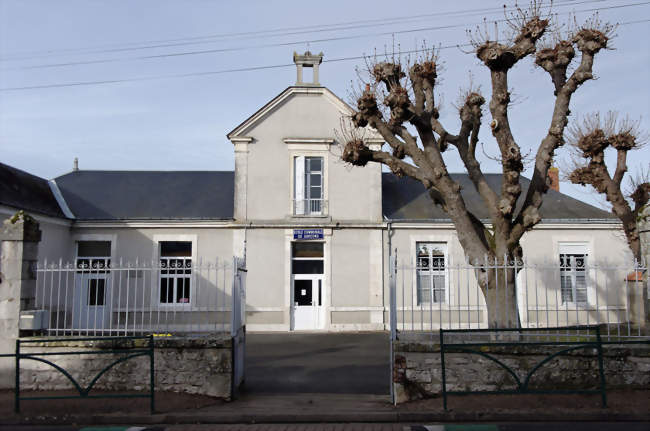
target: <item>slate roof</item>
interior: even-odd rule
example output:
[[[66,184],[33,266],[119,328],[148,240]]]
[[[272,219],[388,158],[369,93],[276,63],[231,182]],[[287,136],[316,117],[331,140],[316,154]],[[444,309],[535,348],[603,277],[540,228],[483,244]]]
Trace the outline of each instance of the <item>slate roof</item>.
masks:
[[[0,204],[49,216],[66,218],[54,196],[47,180],[7,165],[0,162]]]
[[[234,200],[234,171],[74,171],[54,179],[72,214],[79,220],[232,220]],[[449,221],[448,216],[438,207],[433,205],[421,182],[407,178],[398,178],[390,173],[382,173],[382,197],[384,217],[399,221]],[[0,204],[61,218],[65,218],[46,180],[4,164],[0,163]],[[614,215],[566,195],[550,190],[545,197],[541,210],[543,220],[586,222],[592,220],[618,221]],[[465,201],[469,209],[481,219],[488,219],[489,215],[480,197],[466,174],[451,174],[453,179],[461,184]],[[486,174],[486,179],[492,188],[499,191],[501,183],[501,174]],[[521,182],[523,191],[520,204],[530,183],[529,179],[522,177]]]
[[[432,205],[431,199],[420,182],[407,177],[399,178],[391,173],[382,173],[382,198],[383,213],[386,218],[397,220],[449,220],[448,216],[440,207]],[[568,221],[607,220],[616,221],[615,215],[553,190],[549,190],[545,196],[540,212],[543,220],[563,220]],[[489,215],[481,197],[475,189],[467,174],[451,174],[451,177],[461,185],[465,202],[469,210],[481,219],[488,219]],[[485,174],[488,184],[495,190],[500,191],[502,174]],[[521,206],[530,182],[529,179],[521,177],[522,193],[517,203]]]
[[[234,191],[234,172],[230,171],[74,171],[56,178],[55,180],[68,206],[78,220],[115,220],[132,219],[181,220],[225,220],[233,218]]]

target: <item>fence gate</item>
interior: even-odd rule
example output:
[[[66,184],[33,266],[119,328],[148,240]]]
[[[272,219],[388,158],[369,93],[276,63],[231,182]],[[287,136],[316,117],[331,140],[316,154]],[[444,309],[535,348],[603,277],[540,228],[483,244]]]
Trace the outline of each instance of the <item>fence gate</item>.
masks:
[[[232,314],[232,322],[231,326],[232,344],[233,369],[232,382],[232,392],[233,396],[237,394],[239,388],[244,381],[245,359],[246,317],[246,276],[247,272],[245,259],[234,257],[233,262]]]

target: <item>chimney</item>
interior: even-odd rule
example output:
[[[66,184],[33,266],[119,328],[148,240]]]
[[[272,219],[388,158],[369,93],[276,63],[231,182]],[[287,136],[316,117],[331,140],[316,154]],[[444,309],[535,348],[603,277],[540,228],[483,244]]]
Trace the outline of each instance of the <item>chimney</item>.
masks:
[[[75,157],[73,163],[73,171],[75,171],[75,172],[79,170],[78,163],[78,159],[79,158]]]
[[[557,167],[551,166],[548,171],[549,185],[550,189],[554,190],[558,192],[560,191],[559,174],[559,170]]]
[[[319,66],[322,62],[323,54],[322,52],[316,55],[312,54],[310,51],[306,51],[304,54],[300,55],[294,52],[293,56],[293,60],[296,65],[297,73],[296,86],[320,86],[319,79]],[[303,67],[308,67],[313,68],[313,82],[303,82]]]

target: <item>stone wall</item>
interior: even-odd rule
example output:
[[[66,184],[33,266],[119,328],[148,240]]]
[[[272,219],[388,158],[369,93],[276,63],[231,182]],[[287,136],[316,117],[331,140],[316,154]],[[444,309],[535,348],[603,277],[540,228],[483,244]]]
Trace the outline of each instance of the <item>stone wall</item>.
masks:
[[[394,343],[395,355],[393,370],[393,382],[397,403],[440,395],[442,391],[442,375],[440,347],[438,342],[398,342]],[[555,358],[541,367],[530,379],[529,389],[594,389],[600,387],[596,349],[590,348],[575,351]],[[517,388],[514,378],[494,362],[477,354],[445,353],[447,391],[490,391]],[[605,376],[607,388],[650,388],[650,345],[607,345],[603,346]],[[548,356],[564,348],[559,346],[527,346],[505,347],[481,347],[482,352],[491,355],[513,369],[523,384],[526,374]]]
[[[227,399],[231,398],[232,352],[232,341],[229,335],[198,338],[155,338],[154,364],[155,368],[155,391],[170,391],[204,395]],[[101,390],[124,391],[149,391],[149,356],[141,356],[118,364],[99,379],[94,387]],[[43,357],[64,368],[85,388],[100,371],[123,355],[117,354],[84,354],[80,355],[55,355]],[[61,373],[49,365],[32,360],[21,359],[20,385],[22,390],[73,390],[73,384]],[[127,346],[138,346],[132,341],[115,341],[103,340],[90,342],[86,341],[72,341],[49,343],[21,344],[21,353],[40,352],[60,352],[105,350]]]

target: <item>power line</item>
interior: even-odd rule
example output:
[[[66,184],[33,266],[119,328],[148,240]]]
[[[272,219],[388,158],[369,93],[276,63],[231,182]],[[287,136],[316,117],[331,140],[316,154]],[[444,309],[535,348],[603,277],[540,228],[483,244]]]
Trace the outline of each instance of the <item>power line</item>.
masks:
[[[472,9],[399,17],[357,21],[350,21],[342,23],[311,26],[290,27],[282,29],[212,35],[144,42],[137,42],[129,44],[155,43],[152,45],[127,47],[107,49],[93,50],[93,48],[77,48],[54,51],[41,51],[45,56],[60,55],[75,55],[74,52],[79,52],[79,55],[152,49],[197,44],[214,43],[214,40],[202,40],[200,39],[249,38],[256,36],[263,36],[272,37],[311,33],[337,31],[369,27],[384,23],[399,23],[403,21],[420,21],[434,17],[456,15],[460,17],[502,12],[505,8],[501,7],[496,8]],[[603,2],[609,0],[566,0],[559,3],[561,7],[578,5],[578,4]],[[41,56],[29,56],[27,57],[10,57],[0,58],[0,62],[30,60]],[[542,6],[550,7],[554,2]],[[180,43],[168,43],[168,42],[188,41]]]
[[[47,68],[76,66],[80,65],[101,64],[125,61],[133,61],[209,54],[239,51],[253,49],[298,45],[302,45],[312,43],[320,43],[388,35],[447,29],[472,26],[483,24],[482,22],[470,24],[465,23],[400,30],[361,34],[360,35],[344,36],[298,41],[265,44],[249,46],[231,47],[194,51],[189,51],[122,58],[118,58],[78,61],[46,64],[8,68],[0,68],[0,70],[21,70]],[[568,12],[563,12],[563,14],[588,12],[637,6],[650,4],[650,0],[645,2],[635,3],[624,5],[586,9]],[[491,23],[506,22],[505,18],[500,20],[490,21]]]
[[[83,81],[68,83],[15,87],[0,88],[0,92],[18,91],[68,87],[111,84],[149,81],[154,80],[183,78],[191,77],[215,75],[230,73],[254,71],[289,67],[293,67],[294,63],[285,63],[283,64],[269,65],[239,68],[200,72],[193,72],[178,74],[161,75],[135,78],[89,81]],[[324,63],[331,62],[339,62],[357,60],[367,58],[366,54],[357,56],[343,57],[323,60]],[[464,44],[455,44],[436,47],[437,50],[454,48],[471,47],[470,43]],[[650,22],[650,19],[645,19],[619,23],[619,26]],[[426,51],[422,49],[413,50],[401,51],[400,54],[411,54]]]

